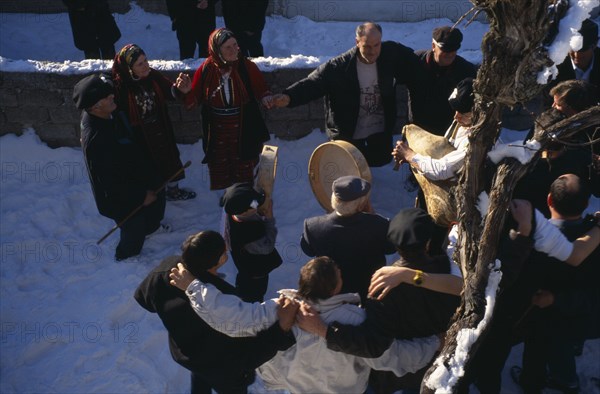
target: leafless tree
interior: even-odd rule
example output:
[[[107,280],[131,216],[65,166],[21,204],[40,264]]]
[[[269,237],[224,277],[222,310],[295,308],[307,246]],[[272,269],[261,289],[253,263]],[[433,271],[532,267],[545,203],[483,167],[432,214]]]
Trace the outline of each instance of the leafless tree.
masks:
[[[569,3],[561,0],[472,0],[474,13],[485,12],[491,25],[482,42],[483,59],[474,86],[475,95],[474,124],[463,170],[460,176],[456,192],[459,215],[459,248],[455,256],[462,266],[465,279],[462,301],[447,334],[444,349],[425,376],[421,392],[435,392],[436,387],[429,387],[426,383],[437,367],[457,364],[457,334],[463,329],[478,329],[477,338],[469,349],[465,360],[458,361],[467,370],[472,355],[477,349],[488,328],[484,320],[486,305],[485,293],[493,264],[496,259],[500,237],[515,184],[535,162],[535,158],[525,165],[512,158],[505,158],[497,165],[489,195],[488,211],[484,218],[476,207],[478,198],[485,186],[484,165],[487,155],[497,139],[501,128],[501,113],[505,107],[527,102],[539,94],[544,86],[537,83],[537,75],[544,67],[553,65],[545,46],[552,42],[559,18],[568,10]],[[583,129],[600,124],[600,108],[593,108],[548,127],[539,127],[534,137],[542,149],[552,140],[558,138],[564,139]],[[455,374],[456,378],[448,389],[455,393],[462,376]]]

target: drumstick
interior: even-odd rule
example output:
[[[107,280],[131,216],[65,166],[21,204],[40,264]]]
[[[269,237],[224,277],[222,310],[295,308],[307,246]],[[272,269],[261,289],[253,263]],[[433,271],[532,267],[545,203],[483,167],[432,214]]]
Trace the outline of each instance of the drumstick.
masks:
[[[399,159],[401,160],[397,160],[396,159],[395,164],[393,168],[393,171],[398,171],[401,165],[404,161],[403,159]]]
[[[395,159],[395,164],[393,168],[393,171],[398,171],[402,163],[406,161],[402,159],[399,160]],[[401,136],[401,140],[399,141],[406,141],[406,137],[404,129],[403,130]]]

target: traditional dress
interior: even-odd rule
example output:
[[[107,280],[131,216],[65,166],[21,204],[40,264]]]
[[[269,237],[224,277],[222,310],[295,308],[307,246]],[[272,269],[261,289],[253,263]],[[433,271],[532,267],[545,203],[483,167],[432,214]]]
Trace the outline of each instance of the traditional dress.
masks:
[[[256,65],[249,60],[242,57],[233,62],[225,62],[220,55],[220,46],[234,35],[226,29],[217,29],[209,39],[209,56],[196,72],[193,79],[191,91],[185,97],[186,108],[190,109],[202,103],[204,163],[208,164],[211,189],[223,189],[239,182],[253,182],[254,168],[258,162],[258,157],[262,149],[262,144],[270,138],[257,101],[270,94],[264,78]]]
[[[152,69],[148,77],[141,79],[134,78],[130,65],[144,52],[135,45],[130,44],[123,48],[116,57],[112,69],[113,79],[115,83],[116,100],[118,107],[127,114],[132,126],[134,138],[155,166],[164,182],[168,179],[182,167],[179,151],[176,144],[173,128],[167,110],[166,100],[174,100],[172,88],[172,82],[157,71]],[[184,179],[183,173],[172,181]]]

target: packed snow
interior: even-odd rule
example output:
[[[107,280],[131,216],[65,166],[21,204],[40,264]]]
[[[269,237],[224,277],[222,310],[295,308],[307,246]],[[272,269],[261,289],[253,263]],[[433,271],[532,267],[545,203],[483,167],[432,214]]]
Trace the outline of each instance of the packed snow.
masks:
[[[202,150],[199,144],[179,145],[183,161],[193,161],[182,184],[198,192],[196,200],[168,203],[165,221],[173,226],[173,231],[152,236],[146,241],[141,256],[118,263],[113,260],[118,234],[113,235],[100,245],[95,244],[115,223],[97,214],[80,148],[49,149],[32,130],[26,130],[22,136],[8,135],[0,137],[1,182],[0,195],[1,221],[0,309],[1,320],[0,392],[71,393],[112,393],[189,392],[189,372],[172,361],[168,348],[167,334],[159,318],[138,306],[132,296],[137,285],[162,258],[179,252],[180,243],[190,234],[206,229],[219,230],[221,212],[217,202],[222,192],[209,191],[207,168],[201,164]],[[311,192],[307,172],[308,160],[313,150],[326,139],[323,133],[315,131],[299,141],[270,140],[280,148],[274,195],[274,212],[279,230],[277,247],[285,263],[272,273],[267,296],[275,298],[277,289],[296,287],[299,268],[308,260],[299,247],[303,219],[324,213]],[[54,72],[76,74],[109,69],[110,62],[82,60],[83,54],[74,47],[67,15],[1,14],[0,35],[0,70],[8,71]],[[290,20],[276,16],[268,18],[262,41],[268,57],[255,60],[263,71],[289,66],[311,68],[353,46],[354,22],[314,22],[301,16]],[[195,69],[201,60],[178,61],[177,41],[167,16],[147,13],[134,4],[130,13],[115,16],[123,35],[116,47],[133,41],[145,49],[155,68],[162,69]],[[415,192],[406,188],[407,167],[395,173],[391,165],[373,169],[372,200],[375,211],[390,218],[400,209],[413,205]],[[429,20],[415,23],[382,23],[385,39],[398,41],[415,49],[430,47],[431,31],[436,26],[452,23],[448,20]],[[593,378],[600,379],[600,341],[587,341],[578,363],[583,392],[599,392]],[[487,25],[476,21],[467,26],[460,25],[465,37],[459,54],[476,63],[482,61],[479,46]],[[505,393],[520,393],[505,369],[503,379]],[[520,363],[521,347],[515,347],[506,367]],[[222,270],[231,282],[235,277],[235,267],[229,261]],[[254,393],[266,392],[258,380],[250,389]],[[589,211],[600,210],[600,203],[595,198]],[[223,18],[217,18],[217,26],[223,26]]]

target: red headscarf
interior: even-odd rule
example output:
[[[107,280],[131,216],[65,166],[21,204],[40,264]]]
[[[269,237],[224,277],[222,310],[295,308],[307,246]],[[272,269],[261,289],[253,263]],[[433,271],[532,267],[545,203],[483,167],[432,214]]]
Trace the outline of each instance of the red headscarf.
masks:
[[[238,70],[240,61],[246,61],[238,51],[238,58],[234,61],[227,61],[223,59],[220,49],[223,44],[231,38],[236,38],[231,30],[224,28],[220,28],[213,31],[209,37],[208,42],[209,55],[202,71],[204,73],[206,73],[206,82],[203,88],[205,97],[210,100],[210,97],[215,88],[220,85],[223,71],[231,71],[230,77],[233,84],[233,90],[237,92],[242,103],[248,102],[248,94],[243,82],[240,77]]]

